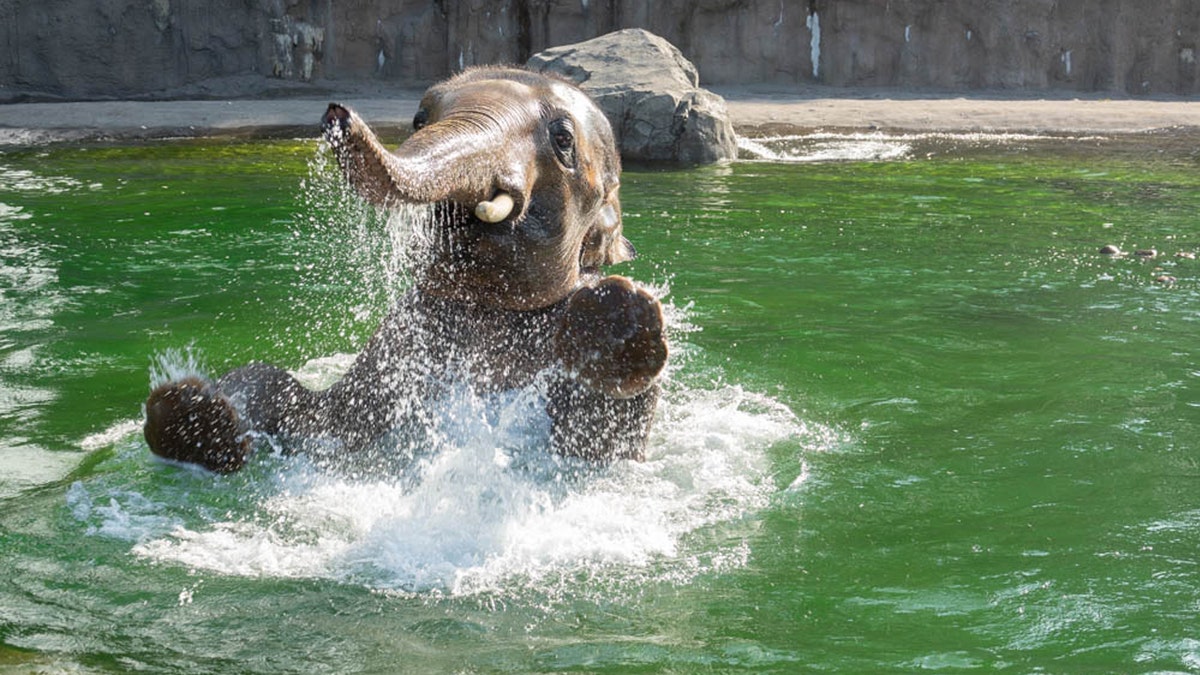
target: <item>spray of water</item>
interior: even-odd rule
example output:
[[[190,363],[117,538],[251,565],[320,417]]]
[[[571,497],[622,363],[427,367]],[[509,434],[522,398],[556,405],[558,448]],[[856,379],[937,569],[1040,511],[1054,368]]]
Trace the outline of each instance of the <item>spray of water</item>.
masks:
[[[358,197],[345,181],[326,146],[322,144],[309,162],[307,175],[300,185],[299,200],[300,211],[293,220],[295,288],[304,290],[291,295],[290,301],[299,314],[317,318],[321,330],[335,333],[347,342],[362,342],[364,330],[373,330],[382,315],[412,283],[412,270],[419,269],[430,248],[432,212],[428,206],[406,205],[390,210],[378,209]],[[296,339],[281,333],[278,339]]]
[[[153,358],[150,368],[150,388],[155,388],[164,383],[189,377],[205,378],[207,369],[203,363],[201,355],[193,342],[181,349],[168,348]]]
[[[581,593],[580,579],[600,579],[604,594],[621,584],[657,580],[682,583],[698,574],[745,564],[749,554],[745,538],[705,537],[707,529],[739,522],[765,507],[795,476],[778,477],[768,452],[783,443],[795,453],[829,447],[831,432],[809,426],[771,399],[729,384],[687,385],[678,369],[689,365],[687,346],[676,344],[674,367],[669,371],[645,463],[622,462],[601,466],[548,454],[549,427],[543,382],[514,391],[483,395],[450,381],[427,409],[417,448],[410,438],[382,447],[403,460],[329,469],[315,455],[284,455],[263,450],[239,475],[220,478],[196,474],[193,487],[167,488],[154,471],[111,472],[74,484],[66,495],[69,507],[88,535],[130,541],[134,554],[152,561],[247,577],[336,579],[389,592],[462,596],[513,594],[533,587],[546,596]],[[303,272],[312,282],[335,283],[352,269],[364,303],[386,305],[404,285],[423,231],[410,220],[427,212],[383,217],[340,189],[342,181],[318,158],[304,189],[306,222],[313,232],[296,233],[328,251],[326,264]],[[350,365],[353,355],[339,354],[310,360],[294,374],[308,386],[328,386]],[[194,349],[162,354],[152,369],[152,380],[204,373]],[[666,301],[669,330],[677,339],[690,330],[687,310]],[[154,463],[139,440],[128,439],[114,462]],[[206,491],[224,508],[198,505],[197,491]]]
[[[387,471],[330,471],[308,456],[260,456],[251,472],[209,490],[241,489],[244,509],[197,508],[197,489],[161,493],[151,486],[105,485],[104,481],[76,483],[67,494],[71,510],[90,535],[128,540],[135,554],[151,561],[244,577],[333,579],[390,592],[465,596],[518,594],[531,586],[552,597],[581,592],[580,578],[594,579],[607,594],[617,585],[652,580],[681,583],[702,574],[745,564],[748,554],[744,539],[709,541],[703,534],[707,528],[739,522],[768,506],[780,489],[766,451],[781,442],[817,451],[828,441],[823,430],[811,429],[776,402],[733,385],[703,390],[674,386],[664,398],[645,462],[599,466],[546,453],[549,430],[537,385],[483,398],[464,386],[448,391],[436,407],[427,450],[413,462]],[[140,445],[131,442],[128,452],[144,458]],[[196,475],[198,486],[214,479]]]

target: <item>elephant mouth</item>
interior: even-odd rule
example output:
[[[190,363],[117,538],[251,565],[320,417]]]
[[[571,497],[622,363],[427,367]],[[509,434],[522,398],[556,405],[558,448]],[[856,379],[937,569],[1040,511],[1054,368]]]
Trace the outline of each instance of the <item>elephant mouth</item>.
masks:
[[[508,217],[495,223],[480,217],[479,208],[456,200],[447,200],[434,203],[426,227],[426,256],[417,275],[419,288],[430,295],[460,302],[523,311],[545,307],[561,299],[577,281],[572,255],[563,255],[564,245],[558,227],[547,220],[536,204],[517,195]]]
[[[479,217],[475,208],[461,203],[445,201],[433,204],[424,239],[427,257],[417,275],[422,290],[435,296],[471,303],[501,304],[515,297],[533,294],[519,280],[527,281],[525,268],[529,257],[528,242],[523,240],[520,225],[521,217],[515,213],[495,223]]]
[[[479,202],[473,205],[450,200],[433,203],[431,224],[435,229],[456,237],[462,236],[471,237],[506,235],[515,232],[524,217],[522,200],[515,198],[508,192],[498,191],[493,199]]]
[[[514,208],[502,218],[491,220],[496,217],[495,212],[479,214],[486,207],[472,206],[452,201],[443,201],[433,205],[428,223],[428,240],[432,245],[436,260],[440,259],[443,264],[460,273],[467,269],[511,264],[511,258],[517,255],[519,247],[521,214]]]

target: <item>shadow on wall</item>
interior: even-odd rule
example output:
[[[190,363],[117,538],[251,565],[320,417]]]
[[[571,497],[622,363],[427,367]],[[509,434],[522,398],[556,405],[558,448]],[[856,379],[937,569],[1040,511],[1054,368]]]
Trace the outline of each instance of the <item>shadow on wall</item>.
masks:
[[[736,0],[434,0],[213,0],[203,3],[170,0],[10,0],[0,5],[0,101],[26,96],[96,98],[181,95],[209,80],[244,77],[262,87],[264,77],[291,84],[324,79],[375,79],[415,86],[425,84],[477,63],[523,63],[534,53],[630,27],[644,28],[673,42],[698,68],[706,85],[757,83],[919,88],[1101,91],[1134,95],[1196,93],[1200,16],[1194,0],[1017,0],[1000,3],[989,0]]]

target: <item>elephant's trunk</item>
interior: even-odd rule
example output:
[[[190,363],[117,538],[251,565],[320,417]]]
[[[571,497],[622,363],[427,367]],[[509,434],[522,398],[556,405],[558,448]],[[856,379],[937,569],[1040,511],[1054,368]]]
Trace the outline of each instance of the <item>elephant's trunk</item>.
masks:
[[[515,141],[506,136],[499,121],[482,115],[475,117],[463,115],[447,118],[418,131],[393,153],[384,148],[374,133],[356,113],[337,104],[331,104],[323,119],[323,129],[348,180],[367,201],[384,206],[400,202],[422,204],[450,201],[468,208],[482,221],[495,223],[503,221],[515,212],[519,215],[525,204],[523,166],[505,162],[505,158],[522,155],[504,146]]]

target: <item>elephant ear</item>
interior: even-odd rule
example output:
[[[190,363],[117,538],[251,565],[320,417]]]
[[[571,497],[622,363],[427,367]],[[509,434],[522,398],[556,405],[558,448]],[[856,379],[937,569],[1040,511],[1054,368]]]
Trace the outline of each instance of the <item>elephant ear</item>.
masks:
[[[599,214],[585,235],[580,258],[581,267],[585,269],[593,269],[634,259],[636,255],[636,251],[632,244],[622,235],[622,223],[619,199],[614,191],[601,208]]]

